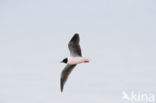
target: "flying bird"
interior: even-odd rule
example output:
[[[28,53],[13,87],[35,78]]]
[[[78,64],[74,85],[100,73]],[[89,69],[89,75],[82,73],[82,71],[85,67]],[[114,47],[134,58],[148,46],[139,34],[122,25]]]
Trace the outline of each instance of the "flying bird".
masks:
[[[79,44],[80,38],[79,39],[79,34],[77,33],[75,33],[73,37],[71,39],[68,44],[68,47],[70,52],[70,56],[62,60],[61,63],[65,63],[66,65],[61,74],[60,83],[60,88],[62,93],[63,91],[64,85],[67,80],[68,77],[71,72],[77,64],[84,63],[89,63],[90,59],[83,57],[82,58],[81,48]]]

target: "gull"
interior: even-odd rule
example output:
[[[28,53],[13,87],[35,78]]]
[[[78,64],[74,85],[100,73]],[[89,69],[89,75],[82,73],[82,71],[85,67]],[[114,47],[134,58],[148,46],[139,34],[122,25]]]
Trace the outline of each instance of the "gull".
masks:
[[[66,58],[64,58],[61,62],[61,63],[65,63],[66,65],[62,71],[60,81],[60,87],[62,93],[63,91],[63,90],[65,83],[67,80],[69,75],[76,65],[82,63],[89,63],[90,61],[90,59],[83,57],[82,58],[81,48],[79,44],[80,38],[79,39],[79,34],[77,33],[75,33],[73,37],[71,39],[68,44],[68,47],[70,52],[70,56]]]

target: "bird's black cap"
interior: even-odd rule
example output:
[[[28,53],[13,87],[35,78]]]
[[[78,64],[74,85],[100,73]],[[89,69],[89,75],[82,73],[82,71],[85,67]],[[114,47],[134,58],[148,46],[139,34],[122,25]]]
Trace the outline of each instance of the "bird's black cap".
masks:
[[[67,63],[68,62],[68,58],[66,58],[62,60],[61,63]]]

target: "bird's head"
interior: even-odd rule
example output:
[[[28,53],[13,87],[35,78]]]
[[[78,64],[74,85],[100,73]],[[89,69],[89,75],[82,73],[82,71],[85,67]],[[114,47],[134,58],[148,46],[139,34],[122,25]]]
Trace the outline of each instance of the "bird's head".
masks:
[[[69,58],[65,58],[60,62],[62,63],[66,63],[67,65],[68,59]]]

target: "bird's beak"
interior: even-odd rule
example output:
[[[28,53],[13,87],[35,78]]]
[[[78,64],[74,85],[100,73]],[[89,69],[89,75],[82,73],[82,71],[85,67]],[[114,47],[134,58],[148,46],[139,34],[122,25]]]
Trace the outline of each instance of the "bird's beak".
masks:
[[[61,60],[60,63],[63,63]]]

